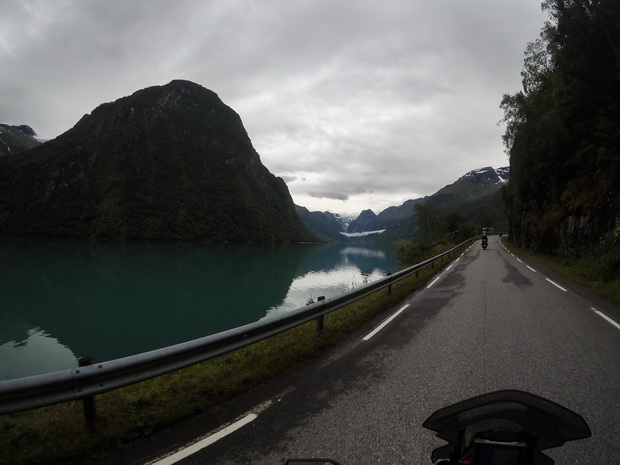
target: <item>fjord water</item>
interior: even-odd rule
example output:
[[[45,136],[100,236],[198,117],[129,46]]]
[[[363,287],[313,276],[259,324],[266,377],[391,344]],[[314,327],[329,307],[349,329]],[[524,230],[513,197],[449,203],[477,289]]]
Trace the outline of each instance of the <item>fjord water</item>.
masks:
[[[96,361],[106,361],[167,346],[212,334],[303,306],[310,300],[324,295],[328,299],[397,270],[398,264],[395,247],[360,244],[304,244],[270,245],[261,244],[115,243],[90,243],[81,241],[4,240],[0,244],[0,381],[76,367],[78,357],[90,356]]]

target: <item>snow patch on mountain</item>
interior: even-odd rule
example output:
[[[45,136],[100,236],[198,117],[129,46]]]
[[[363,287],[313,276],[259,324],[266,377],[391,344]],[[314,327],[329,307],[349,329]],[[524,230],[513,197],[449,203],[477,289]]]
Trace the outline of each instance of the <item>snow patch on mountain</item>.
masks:
[[[510,174],[510,167],[497,168],[497,169],[490,167],[484,167],[469,172],[464,175],[463,178],[474,177],[478,177],[487,176],[488,181],[495,180],[496,183],[504,183],[508,181]]]

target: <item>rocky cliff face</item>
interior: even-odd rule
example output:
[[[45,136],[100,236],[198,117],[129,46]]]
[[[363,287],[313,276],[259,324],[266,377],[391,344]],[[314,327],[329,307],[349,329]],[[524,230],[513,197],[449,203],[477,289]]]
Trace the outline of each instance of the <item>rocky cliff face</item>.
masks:
[[[10,156],[16,155],[24,151],[37,146],[42,143],[36,138],[36,132],[30,127],[26,125],[16,125],[0,124],[0,158]]]
[[[518,245],[538,252],[563,256],[581,257],[602,253],[607,253],[610,249],[617,250],[620,243],[620,218],[618,214],[620,203],[620,192],[614,182],[603,178],[595,179],[584,177],[572,183],[581,185],[579,191],[571,192],[567,189],[563,197],[565,205],[549,202],[539,205],[534,202],[522,204],[511,225],[511,234]],[[620,255],[616,252],[615,262],[620,263]],[[609,178],[618,175],[612,171]]]
[[[0,234],[41,235],[106,238],[229,241],[303,241],[314,239],[299,219],[284,181],[272,175],[262,164],[244,128],[239,115],[223,103],[215,93],[189,81],[173,81],[167,85],[147,88],[111,103],[103,104],[81,119],[74,127],[57,138],[22,154],[17,160],[2,160],[0,168]]]

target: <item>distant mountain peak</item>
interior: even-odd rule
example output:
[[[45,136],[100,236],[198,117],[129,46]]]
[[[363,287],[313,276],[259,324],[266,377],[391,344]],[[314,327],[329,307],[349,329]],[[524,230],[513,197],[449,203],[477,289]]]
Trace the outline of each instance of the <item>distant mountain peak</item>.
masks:
[[[28,125],[15,125],[1,124],[0,122],[0,128],[4,129],[10,132],[16,133],[32,137],[34,137],[38,134]]]
[[[16,125],[0,124],[0,157],[15,155],[42,144],[36,137],[36,133],[29,125]]]
[[[461,179],[468,178],[474,178],[478,182],[484,182],[492,184],[501,183],[506,183],[510,176],[510,171],[509,167],[498,168],[496,169],[492,167],[483,167],[469,172],[464,175]]]

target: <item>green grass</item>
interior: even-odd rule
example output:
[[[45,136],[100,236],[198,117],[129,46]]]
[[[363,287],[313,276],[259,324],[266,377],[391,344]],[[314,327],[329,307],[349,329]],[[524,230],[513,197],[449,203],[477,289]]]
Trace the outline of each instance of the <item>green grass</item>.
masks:
[[[620,274],[616,271],[611,273],[605,265],[608,259],[607,254],[600,257],[579,258],[572,258],[535,254],[529,250],[523,249],[515,245],[504,237],[503,242],[506,247],[514,253],[529,258],[558,273],[570,280],[586,288],[595,294],[608,300],[618,306],[620,306]]]
[[[97,421],[94,431],[90,432],[85,428],[81,402],[72,402],[0,417],[0,462],[14,465],[37,464],[65,464],[78,463],[107,449],[119,447],[135,438],[146,436],[152,432],[201,412],[205,412],[266,381],[289,369],[300,366],[315,359],[326,349],[335,345],[353,331],[402,301],[411,293],[419,289],[437,273],[440,267],[436,265],[434,269],[429,267],[419,273],[419,277],[412,276],[395,283],[390,294],[382,290],[326,316],[323,331],[317,335],[316,322],[310,322],[281,334],[228,354],[164,376],[100,395],[96,397]],[[447,245],[432,248],[430,257],[448,249]]]

